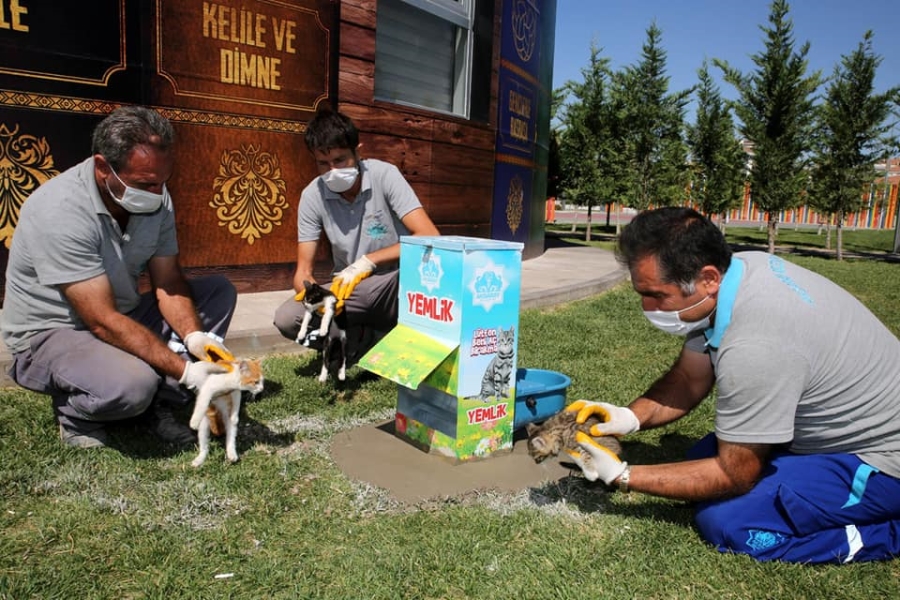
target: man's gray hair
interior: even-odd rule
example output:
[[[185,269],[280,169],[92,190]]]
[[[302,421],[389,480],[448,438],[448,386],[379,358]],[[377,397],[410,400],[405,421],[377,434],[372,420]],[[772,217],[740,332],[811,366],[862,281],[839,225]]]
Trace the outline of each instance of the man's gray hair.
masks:
[[[116,109],[97,125],[92,135],[92,154],[100,154],[116,169],[121,168],[134,148],[140,145],[150,145],[166,151],[174,142],[175,136],[174,129],[167,119],[155,111],[141,106],[124,106]]]

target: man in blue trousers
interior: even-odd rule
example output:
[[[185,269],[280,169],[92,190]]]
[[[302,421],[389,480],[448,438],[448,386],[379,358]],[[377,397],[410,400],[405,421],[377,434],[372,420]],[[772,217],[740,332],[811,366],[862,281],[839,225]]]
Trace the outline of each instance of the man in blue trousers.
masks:
[[[687,337],[674,366],[626,408],[602,402],[579,401],[570,406],[580,421],[595,413],[605,420],[591,433],[623,435],[668,424],[691,412],[716,386],[715,431],[693,447],[685,461],[666,464],[629,466],[582,434],[579,452],[570,453],[589,479],[658,496],[695,502],[697,525],[702,536],[723,552],[745,553],[761,561],[774,560],[809,563],[843,563],[888,559],[900,554],[900,341],[855,297],[824,277],[767,253],[754,252],[733,253],[718,228],[693,209],[670,207],[642,212],[624,229],[616,255],[629,270],[647,319],[662,331]]]

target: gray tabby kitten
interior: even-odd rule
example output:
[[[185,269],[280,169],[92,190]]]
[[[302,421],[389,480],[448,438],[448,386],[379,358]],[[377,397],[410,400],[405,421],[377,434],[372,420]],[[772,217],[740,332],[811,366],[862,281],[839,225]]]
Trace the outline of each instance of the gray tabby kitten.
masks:
[[[551,456],[555,456],[567,449],[578,451],[582,450],[575,441],[576,433],[581,431],[590,436],[600,445],[605,447],[621,458],[622,447],[617,437],[611,436],[592,436],[590,430],[592,426],[601,422],[599,418],[591,414],[583,424],[576,424],[577,411],[562,410],[538,425],[532,423],[526,424],[526,432],[529,437],[527,447],[529,455],[538,463]],[[590,460],[590,454],[584,454],[585,459]]]
[[[513,365],[515,345],[515,334],[514,327],[510,327],[509,330],[497,329],[498,337],[497,352],[486,368],[482,381],[479,398],[487,403],[492,397],[496,400],[508,397],[513,371]]]

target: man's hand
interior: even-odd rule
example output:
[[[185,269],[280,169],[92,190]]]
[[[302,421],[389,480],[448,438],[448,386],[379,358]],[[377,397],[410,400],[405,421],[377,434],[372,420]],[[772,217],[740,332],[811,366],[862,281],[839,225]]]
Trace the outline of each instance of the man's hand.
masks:
[[[331,291],[337,297],[338,305],[343,305],[343,303],[351,294],[353,290],[359,282],[369,276],[374,270],[376,265],[364,255],[337,274],[334,278],[331,287]]]
[[[196,331],[187,335],[183,341],[188,351],[195,357],[204,361],[217,362],[221,360],[230,361],[234,361],[234,356],[214,334]]]
[[[210,375],[229,372],[225,366],[219,365],[213,362],[203,361],[197,362],[186,362],[184,371],[179,381],[180,384],[193,391],[198,390]]]
[[[621,407],[603,402],[595,402],[584,400],[578,400],[565,408],[569,411],[577,411],[576,422],[581,425],[592,415],[596,415],[603,422],[593,426],[590,431],[591,435],[599,437],[606,435],[625,435],[636,432],[640,429],[640,423],[633,411],[625,407]]]
[[[576,441],[581,449],[581,451],[567,449],[566,451],[581,469],[585,477],[591,481],[602,480],[605,484],[610,485],[625,471],[628,464],[620,460],[618,456],[608,449],[596,443],[593,438],[580,431],[576,433]]]

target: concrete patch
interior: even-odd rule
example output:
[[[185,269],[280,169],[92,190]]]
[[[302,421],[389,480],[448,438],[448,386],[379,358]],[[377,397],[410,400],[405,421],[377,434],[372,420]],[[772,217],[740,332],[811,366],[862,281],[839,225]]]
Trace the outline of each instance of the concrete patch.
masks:
[[[430,500],[464,496],[474,491],[518,492],[566,477],[572,472],[553,458],[537,464],[528,456],[524,432],[517,432],[512,452],[495,455],[483,460],[455,464],[443,457],[426,453],[394,435],[394,421],[362,426],[341,432],[333,437],[330,450],[333,460],[347,477],[385,489],[398,501],[410,504]]]

